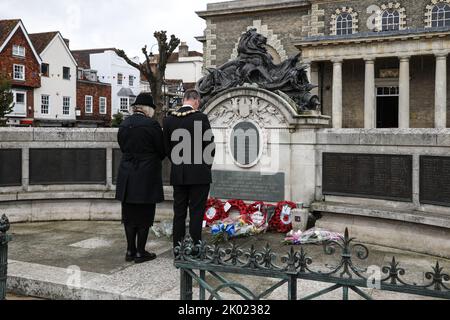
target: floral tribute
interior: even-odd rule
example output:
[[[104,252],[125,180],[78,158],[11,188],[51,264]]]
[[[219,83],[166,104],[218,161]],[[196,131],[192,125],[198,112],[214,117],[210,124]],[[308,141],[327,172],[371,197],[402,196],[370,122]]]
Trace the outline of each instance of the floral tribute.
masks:
[[[207,203],[204,218],[204,227],[208,226],[208,227],[212,226],[215,222],[223,219],[227,217],[224,208],[224,204],[219,199],[211,198],[207,201]]]
[[[265,232],[268,228],[267,215],[265,211],[265,206],[263,202],[258,202],[248,206],[242,200],[230,200],[223,206],[227,216],[226,218],[215,222],[211,228],[211,232],[214,238],[213,241],[217,243],[229,240],[231,238],[251,236]]]
[[[292,218],[293,220],[292,210],[297,208],[297,206],[294,202],[284,201],[278,203],[275,210],[275,214],[269,223],[269,231],[275,231],[281,233],[287,233],[291,231],[293,226],[292,225]]]

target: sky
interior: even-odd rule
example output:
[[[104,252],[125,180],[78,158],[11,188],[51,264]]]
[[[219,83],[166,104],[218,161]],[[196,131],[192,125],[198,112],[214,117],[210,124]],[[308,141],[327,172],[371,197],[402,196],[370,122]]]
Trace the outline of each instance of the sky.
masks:
[[[181,41],[187,42],[191,50],[202,51],[202,45],[194,37],[202,35],[206,26],[205,21],[197,16],[194,12],[205,10],[207,3],[220,2],[224,0],[19,0],[0,0],[0,19],[22,19],[28,32],[32,33],[54,31],[60,31],[64,37],[70,39],[70,46],[72,50],[80,49],[114,47],[125,50],[130,57],[138,56],[143,59],[141,49],[146,43],[150,49],[156,42],[153,36],[154,31],[166,30],[169,36],[174,33]],[[152,52],[157,52],[157,46],[154,46]]]

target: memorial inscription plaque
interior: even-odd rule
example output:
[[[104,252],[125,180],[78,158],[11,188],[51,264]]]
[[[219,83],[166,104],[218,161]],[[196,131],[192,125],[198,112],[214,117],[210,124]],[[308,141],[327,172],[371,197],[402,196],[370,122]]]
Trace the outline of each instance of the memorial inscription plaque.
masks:
[[[117,183],[117,178],[121,160],[122,156],[122,153],[120,149],[113,149],[113,156],[112,171],[113,169],[112,176],[112,180],[114,185],[118,184]]]
[[[450,157],[422,156],[420,159],[420,202],[424,204],[441,205],[450,207]]]
[[[413,198],[412,185],[412,156],[404,155],[391,155],[357,154],[323,153],[323,195],[329,195],[359,197],[411,202]]]
[[[30,149],[30,185],[67,184],[106,184],[106,149]]]
[[[213,183],[211,189],[211,196],[216,198],[225,199],[236,199],[252,201],[256,201],[277,202],[285,200],[285,173],[279,173],[272,175],[263,175],[259,172],[231,171],[213,171]]]
[[[22,186],[22,149],[2,149],[0,152],[0,187]]]

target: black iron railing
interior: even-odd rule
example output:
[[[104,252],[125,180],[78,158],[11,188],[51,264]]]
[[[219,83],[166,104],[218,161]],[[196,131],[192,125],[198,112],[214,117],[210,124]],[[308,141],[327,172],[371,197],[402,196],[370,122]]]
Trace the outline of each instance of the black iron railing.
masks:
[[[4,300],[6,298],[7,282],[7,276],[8,254],[8,242],[10,241],[10,237],[7,233],[10,227],[9,221],[5,214],[0,218],[0,300]]]
[[[379,268],[379,272],[360,267],[355,260],[362,261],[367,260],[369,256],[369,249],[365,246],[354,242],[355,238],[351,238],[347,229],[345,235],[338,241],[329,241],[324,244],[324,251],[328,256],[340,252],[340,259],[336,266],[331,267],[327,265],[315,265],[303,247],[296,251],[293,246],[285,256],[280,256],[273,252],[269,244],[259,251],[253,246],[247,250],[232,244],[226,248],[215,245],[209,245],[202,243],[196,246],[188,236],[175,250],[175,266],[181,270],[181,280],[180,287],[182,300],[192,300],[194,296],[193,283],[197,283],[199,287],[199,300],[206,300],[208,292],[209,300],[223,300],[222,293],[227,292],[234,293],[247,300],[260,300],[266,298],[277,289],[287,284],[289,300],[307,300],[314,299],[337,290],[342,290],[343,300],[348,300],[350,290],[365,299],[372,300],[372,296],[361,289],[365,288],[444,299],[450,299],[450,276],[444,272],[438,261],[426,274],[424,284],[412,283],[405,280],[406,272],[394,256],[389,264]],[[280,281],[261,293],[256,293],[242,283],[231,281],[225,275],[234,274],[277,279]],[[298,297],[297,283],[302,280],[330,283],[330,287],[305,297]]]

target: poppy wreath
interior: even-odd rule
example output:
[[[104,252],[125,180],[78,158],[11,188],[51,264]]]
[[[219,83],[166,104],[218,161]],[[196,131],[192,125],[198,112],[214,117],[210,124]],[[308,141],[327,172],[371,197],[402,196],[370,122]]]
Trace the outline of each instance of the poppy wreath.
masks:
[[[283,214],[283,209],[286,205],[287,206],[292,210],[297,208],[296,204],[292,202],[286,201],[282,201],[284,202],[280,202],[276,205],[275,214],[271,220],[269,224],[269,230],[274,231],[281,233],[287,233],[291,231],[292,229],[292,220],[288,218],[293,218]]]
[[[207,226],[210,226],[215,223],[215,222],[220,220],[226,218],[226,216],[224,208],[224,204],[219,199],[211,198],[207,200],[207,203],[204,217],[204,221],[206,221]]]
[[[267,219],[267,213],[265,209],[266,206],[264,202],[260,201],[258,201],[248,206],[245,221],[247,223],[257,225],[253,219],[253,214],[254,214],[259,211],[260,212],[264,215],[264,221],[263,226]]]
[[[226,202],[230,205],[229,210],[225,211],[225,206],[224,209],[225,213],[223,219],[225,219],[229,217],[229,213],[233,210],[236,210],[240,212],[240,215],[245,217],[247,214],[247,206],[244,201],[235,199],[233,199]],[[226,206],[226,205],[227,204],[223,205]]]

